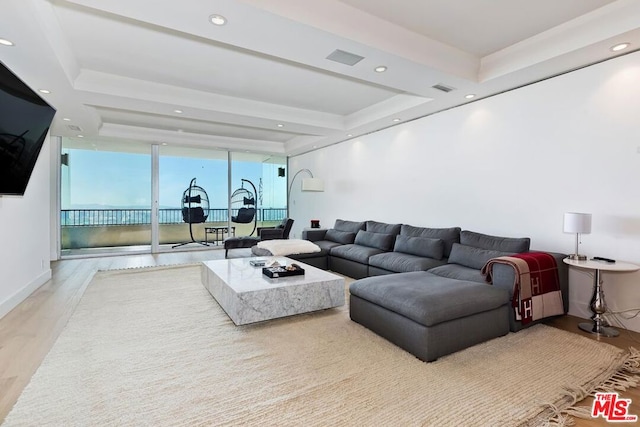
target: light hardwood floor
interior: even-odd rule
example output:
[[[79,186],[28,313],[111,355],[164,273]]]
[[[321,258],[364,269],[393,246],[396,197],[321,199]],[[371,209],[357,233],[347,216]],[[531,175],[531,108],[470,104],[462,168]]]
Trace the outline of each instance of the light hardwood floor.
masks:
[[[0,320],[0,422],[4,419],[11,409],[59,335],[75,308],[94,273],[99,270],[146,267],[150,266],[193,263],[208,260],[224,258],[224,251],[220,249],[164,253],[118,256],[110,256],[76,259],[68,259],[52,263],[52,279],[40,288],[16,308]],[[619,338],[600,338],[600,340],[622,348],[635,347],[640,349],[640,334],[623,332]],[[577,327],[578,322],[584,320],[569,316],[549,321],[550,325],[595,339],[598,337],[580,331]],[[632,399],[630,414],[640,415],[640,388],[637,387],[620,394],[624,397]],[[604,419],[586,420],[577,419],[575,425],[579,427],[600,426],[609,425]],[[231,257],[248,255],[242,250],[230,252]],[[583,404],[591,406],[591,399],[586,399]]]

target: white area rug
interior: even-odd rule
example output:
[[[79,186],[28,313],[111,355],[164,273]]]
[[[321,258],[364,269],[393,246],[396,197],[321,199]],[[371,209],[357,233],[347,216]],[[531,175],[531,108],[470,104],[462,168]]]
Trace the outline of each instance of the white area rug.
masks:
[[[554,411],[549,403],[562,410],[594,388],[633,385],[633,376],[623,371],[635,361],[614,347],[550,327],[539,326],[483,344],[426,364],[348,319],[348,307],[236,328],[200,283],[200,267],[189,266],[98,273],[92,281],[70,321],[4,423],[8,426],[173,425],[339,426],[492,426],[541,425],[561,411]],[[556,417],[555,422],[563,423],[565,419]]]

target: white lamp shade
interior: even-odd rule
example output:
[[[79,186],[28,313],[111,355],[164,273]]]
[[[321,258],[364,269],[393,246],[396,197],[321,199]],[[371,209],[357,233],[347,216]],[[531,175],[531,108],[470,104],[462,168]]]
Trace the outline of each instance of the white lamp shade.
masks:
[[[322,179],[316,178],[306,178],[302,180],[302,191],[310,191],[323,192],[324,190],[324,182]]]
[[[569,233],[581,233],[586,234],[590,233],[591,229],[591,225],[592,215],[587,213],[578,213],[570,212],[564,214],[564,232]]]

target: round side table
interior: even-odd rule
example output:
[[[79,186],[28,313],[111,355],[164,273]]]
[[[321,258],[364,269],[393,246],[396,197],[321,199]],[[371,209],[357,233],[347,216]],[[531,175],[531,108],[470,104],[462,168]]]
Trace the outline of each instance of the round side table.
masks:
[[[595,260],[586,260],[582,261],[566,258],[562,261],[570,266],[595,271],[594,278],[594,290],[590,305],[591,311],[594,313],[592,317],[593,322],[584,322],[579,324],[579,328],[587,332],[607,337],[615,337],[619,335],[619,331],[609,325],[604,318],[604,314],[607,310],[604,293],[602,286],[601,272],[631,272],[640,270],[640,266],[630,263],[617,261],[613,263]]]

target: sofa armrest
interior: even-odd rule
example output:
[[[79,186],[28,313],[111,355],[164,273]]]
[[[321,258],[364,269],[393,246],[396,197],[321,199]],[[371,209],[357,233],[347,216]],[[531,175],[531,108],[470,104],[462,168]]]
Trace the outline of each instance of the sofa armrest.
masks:
[[[308,230],[303,230],[302,235],[302,239],[304,240],[308,240],[313,242],[316,241],[324,240],[326,235],[327,229],[312,229],[310,230],[306,229]]]

